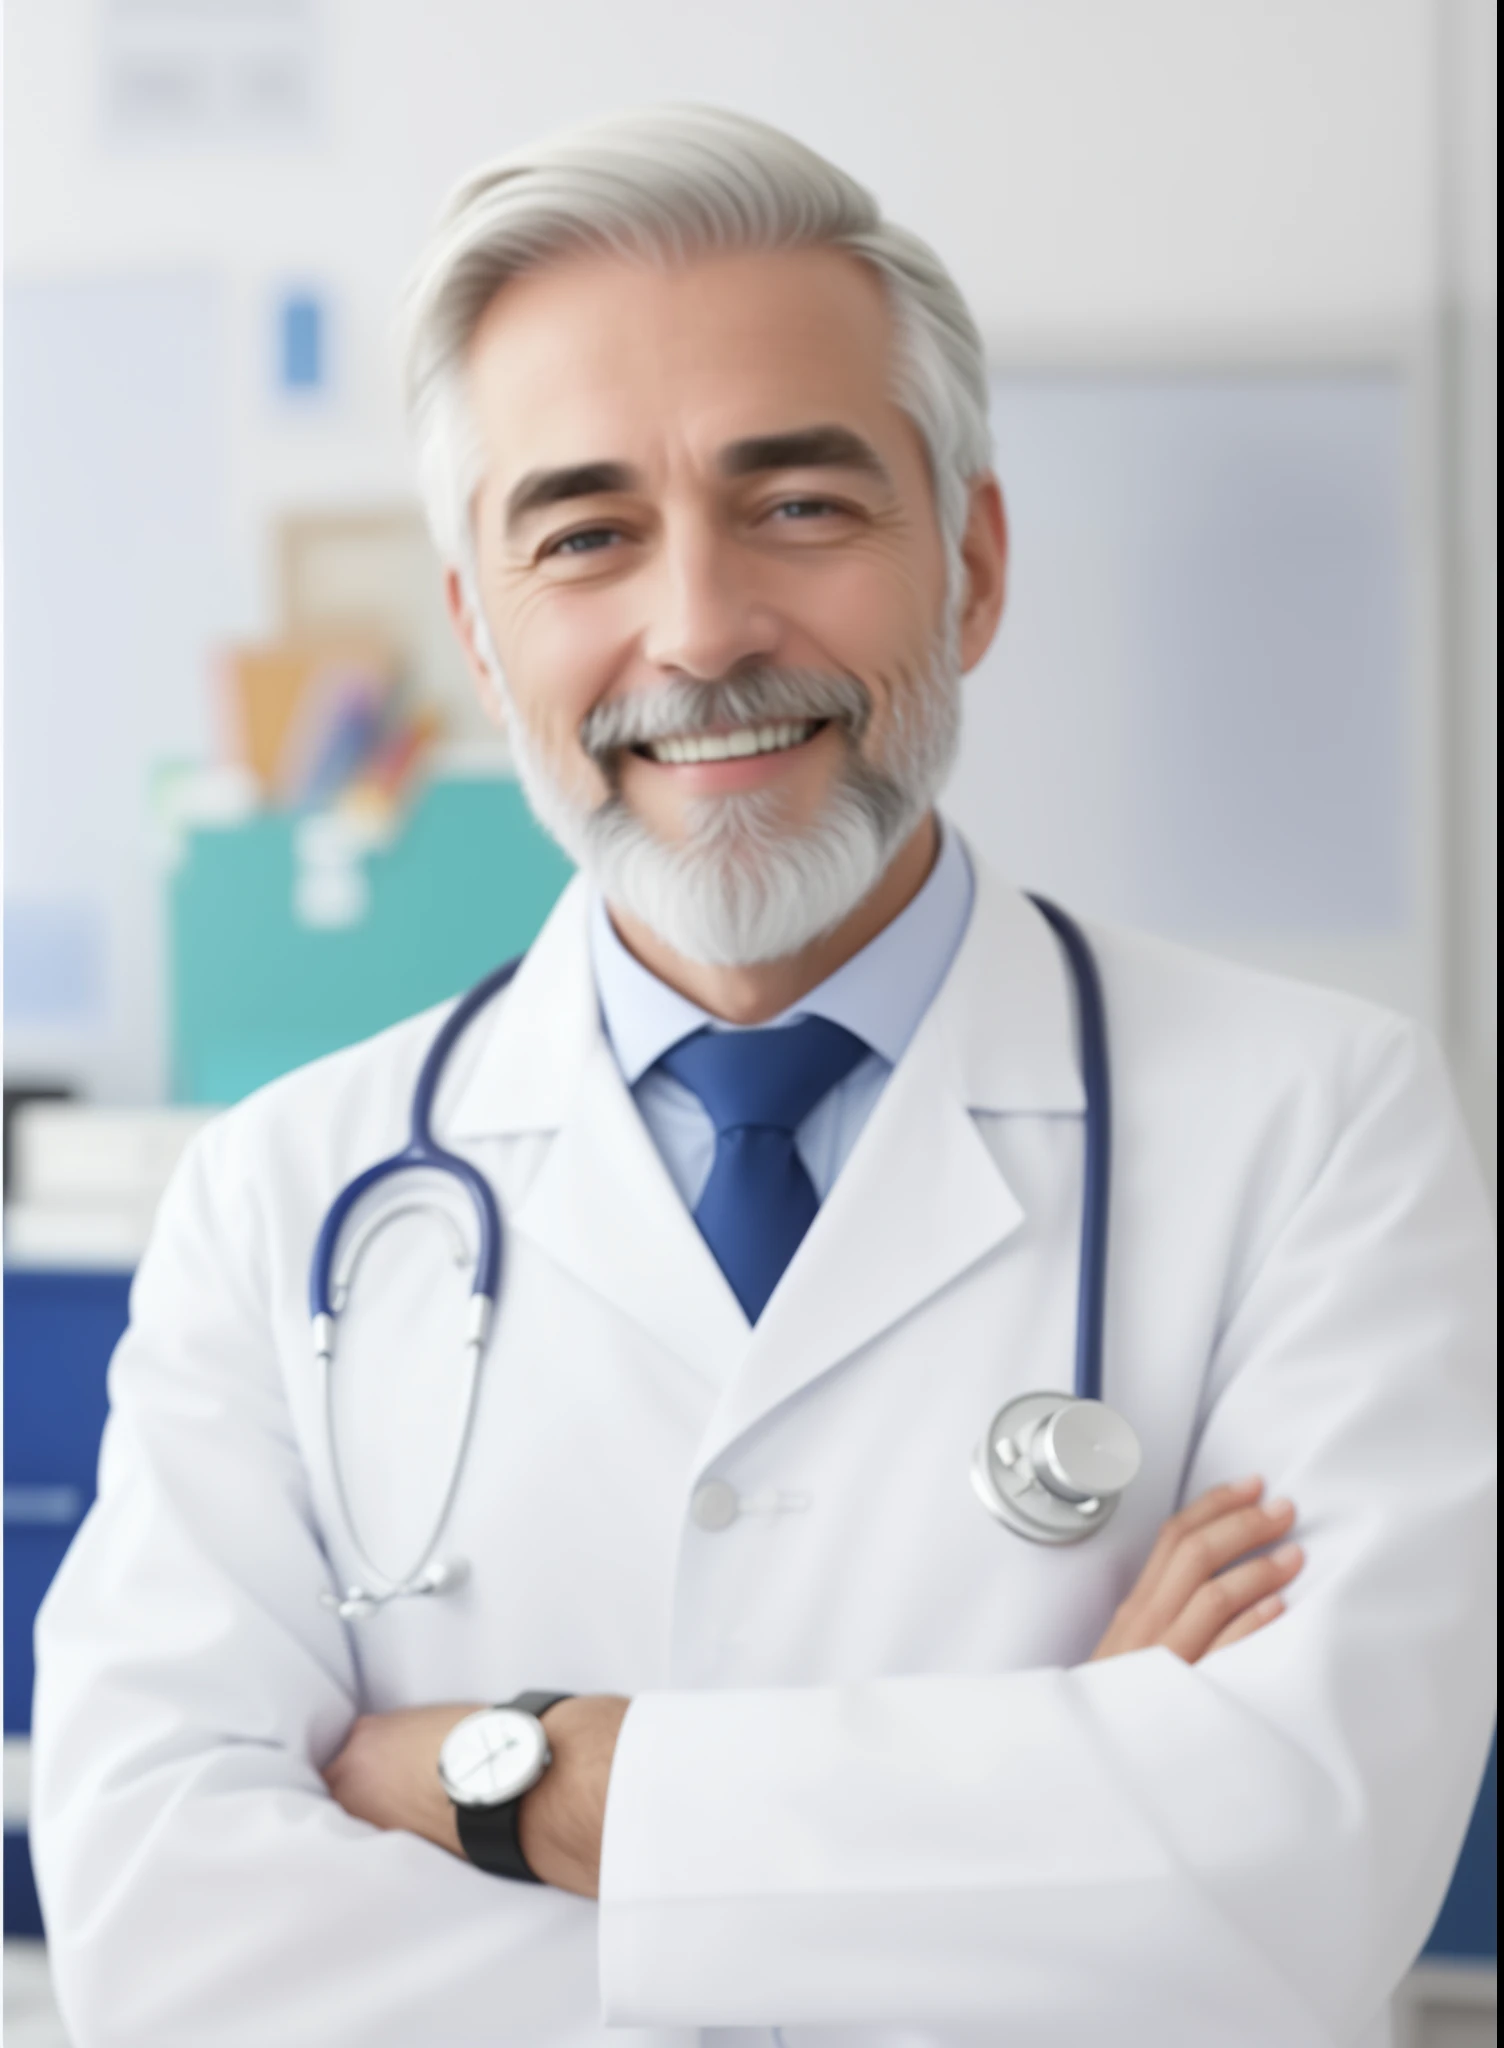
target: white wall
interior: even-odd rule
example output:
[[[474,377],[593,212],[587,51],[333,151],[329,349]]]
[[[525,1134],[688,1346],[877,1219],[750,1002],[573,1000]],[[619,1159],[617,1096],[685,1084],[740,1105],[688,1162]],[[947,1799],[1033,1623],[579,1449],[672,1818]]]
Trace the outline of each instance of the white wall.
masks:
[[[1492,0],[1453,0],[1440,11],[1438,237],[1441,359],[1443,368],[1445,553],[1450,701],[1448,780],[1452,829],[1447,852],[1451,878],[1449,1046],[1478,1142],[1490,1169],[1496,1172],[1497,1110],[1497,10]]]
[[[409,477],[390,369],[389,320],[404,274],[450,182],[474,162],[558,123],[634,101],[710,97],[785,123],[877,186],[890,210],[933,239],[959,276],[997,348],[1009,354],[1244,346],[1263,338],[1365,343],[1414,329],[1434,306],[1438,279],[1432,9],[1426,0],[899,0],[761,0],[757,6],[579,0],[566,12],[499,0],[327,0],[322,130],[308,148],[151,157],[108,146],[100,116],[99,0],[13,0],[7,11],[7,263],[14,275],[201,265],[228,280],[234,313],[228,395],[243,609],[252,616],[264,596],[257,554],[265,514],[285,503],[405,494]],[[268,300],[285,278],[319,280],[337,296],[348,350],[345,396],[327,417],[282,418],[265,402]]]
[[[322,12],[324,103],[312,142],[280,154],[237,149],[153,158],[109,144],[100,118],[99,29],[106,0],[11,0],[6,17],[7,259],[15,277],[202,269],[225,287],[229,570],[224,626],[256,629],[272,605],[269,523],[284,507],[388,502],[410,491],[391,366],[390,317],[404,274],[449,183],[474,162],[561,122],[634,101],[718,99],[787,125],[876,186],[891,211],[929,237],[956,270],[1000,359],[1032,361],[1422,354],[1435,338],[1444,286],[1465,268],[1471,304],[1492,304],[1478,204],[1492,117],[1478,58],[1494,10],[1482,0],[779,0],[732,6],[729,0],[577,0],[567,11],[500,0],[328,0]],[[329,406],[291,413],[269,396],[270,303],[285,280],[305,277],[330,293],[339,319],[339,388]],[[182,678],[185,731],[196,728],[195,677]],[[1465,110],[1450,103],[1448,80],[1466,86]],[[1469,1033],[1482,1015],[1472,977]]]

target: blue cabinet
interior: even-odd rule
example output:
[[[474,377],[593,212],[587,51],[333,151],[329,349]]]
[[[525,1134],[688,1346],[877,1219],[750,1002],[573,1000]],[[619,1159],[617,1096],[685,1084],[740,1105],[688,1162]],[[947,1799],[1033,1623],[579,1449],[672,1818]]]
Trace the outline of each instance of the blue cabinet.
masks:
[[[1494,1743],[1481,1790],[1445,1903],[1425,1948],[1428,1955],[1494,1961],[1497,1951],[1497,1747]]]
[[[4,1726],[7,1737],[29,1731],[33,1682],[32,1630],[37,1608],[95,1492],[95,1472],[106,1409],[106,1372],[111,1354],[127,1324],[129,1274],[9,1270],[4,1275],[5,1370]],[[40,1934],[41,1924],[24,1834],[7,1831],[4,1848],[5,1933]]]
[[[7,1354],[4,1395],[5,1457],[5,1616],[4,1727],[10,1733],[28,1729],[33,1679],[31,1629],[36,1609],[95,1491],[95,1473],[106,1410],[105,1380],[109,1359],[127,1324],[129,1274],[10,1270],[4,1276],[4,1307]]]

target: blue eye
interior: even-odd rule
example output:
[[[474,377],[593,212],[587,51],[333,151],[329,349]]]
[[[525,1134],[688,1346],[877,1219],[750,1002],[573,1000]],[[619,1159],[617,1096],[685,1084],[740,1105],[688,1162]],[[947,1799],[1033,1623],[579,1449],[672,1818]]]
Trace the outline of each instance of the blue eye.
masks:
[[[801,520],[830,513],[838,509],[829,502],[813,498],[785,501],[775,508],[775,512],[797,520]]]
[[[597,552],[613,544],[620,537],[615,529],[602,527],[581,530],[564,536],[549,546],[545,552],[549,554],[567,554],[576,555]]]

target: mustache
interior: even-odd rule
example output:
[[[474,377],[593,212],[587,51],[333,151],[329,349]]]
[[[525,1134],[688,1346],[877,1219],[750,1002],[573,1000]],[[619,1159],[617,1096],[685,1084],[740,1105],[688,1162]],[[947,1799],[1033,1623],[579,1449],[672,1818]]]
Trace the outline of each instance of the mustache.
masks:
[[[872,698],[867,688],[854,677],[768,666],[712,681],[691,681],[681,678],[595,706],[582,722],[579,735],[583,749],[597,766],[608,772],[619,753],[668,738],[736,727],[804,721],[835,722],[845,727],[853,743],[859,743],[872,717]]]

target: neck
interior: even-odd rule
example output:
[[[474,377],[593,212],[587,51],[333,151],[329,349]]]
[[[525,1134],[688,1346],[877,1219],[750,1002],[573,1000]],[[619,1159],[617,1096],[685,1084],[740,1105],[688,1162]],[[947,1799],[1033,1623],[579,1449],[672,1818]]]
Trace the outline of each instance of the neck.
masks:
[[[714,1017],[739,1025],[761,1024],[791,1007],[862,949],[905,909],[926,882],[938,855],[939,835],[935,817],[930,813],[899,850],[874,888],[839,925],[796,953],[776,960],[743,966],[716,966],[684,958],[637,918],[608,903],[612,923],[628,950],[654,975]]]

